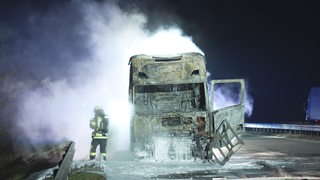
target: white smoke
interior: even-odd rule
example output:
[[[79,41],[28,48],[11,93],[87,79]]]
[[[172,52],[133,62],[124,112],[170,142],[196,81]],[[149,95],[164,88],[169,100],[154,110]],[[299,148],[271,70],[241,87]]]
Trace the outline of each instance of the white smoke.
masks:
[[[234,97],[238,94],[227,89],[215,89],[214,95],[215,99],[215,100],[213,103],[213,109],[220,109],[226,107],[232,106],[234,105],[238,105],[240,102],[238,97]],[[252,115],[253,107],[253,101],[252,97],[248,94],[247,90],[245,90],[245,112],[246,116],[250,117]]]
[[[213,93],[213,96],[214,100],[210,99],[210,101],[212,104],[214,110],[222,109],[222,108],[240,104],[240,84],[236,83],[230,83],[229,85],[225,84],[222,86],[215,87],[214,90],[210,89],[209,90],[209,94]],[[251,117],[253,109],[253,99],[249,92],[248,93],[249,85],[247,80],[245,83],[244,96],[245,110],[245,114],[247,117]],[[208,79],[210,79],[210,73],[207,74]],[[238,84],[239,86],[236,85]]]
[[[254,102],[253,98],[249,92],[249,87],[248,82],[246,82],[245,97],[246,97],[245,102],[246,111],[245,111],[247,116],[250,117],[251,117],[253,110],[253,106]]]
[[[137,11],[133,13],[124,12],[114,3],[97,4],[93,3],[82,3],[81,5],[84,18],[84,22],[79,30],[80,33],[88,37],[87,46],[91,54],[91,58],[85,61],[74,61],[73,66],[69,69],[73,77],[66,79],[51,80],[49,77],[41,82],[41,88],[25,88],[22,97],[18,115],[19,125],[30,139],[45,140],[54,139],[59,140],[64,139],[73,140],[76,144],[76,150],[75,159],[88,159],[89,153],[91,131],[89,127],[89,119],[93,117],[93,110],[94,106],[98,105],[103,107],[110,117],[110,139],[108,143],[108,151],[111,157],[115,151],[128,149],[130,142],[129,133],[131,109],[128,100],[129,67],[128,62],[131,56],[137,54],[163,54],[178,53],[192,51],[203,53],[192,41],[191,37],[183,36],[181,31],[178,27],[166,28],[162,28],[154,33],[152,33],[146,29],[147,17]]]

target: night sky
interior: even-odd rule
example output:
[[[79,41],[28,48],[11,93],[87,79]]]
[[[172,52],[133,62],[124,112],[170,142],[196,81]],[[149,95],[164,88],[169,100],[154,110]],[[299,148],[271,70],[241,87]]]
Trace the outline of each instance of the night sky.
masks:
[[[270,122],[276,123],[291,122],[305,122],[305,110],[307,103],[307,97],[311,87],[320,86],[320,73],[319,69],[320,49],[320,27],[319,23],[320,13],[317,1],[297,1],[287,0],[279,1],[261,0],[246,1],[172,0],[152,1],[134,0],[136,1],[122,0],[118,3],[126,12],[136,8],[148,16],[148,28],[151,30],[161,26],[177,25],[184,31],[185,35],[192,37],[196,45],[205,53],[207,61],[207,67],[212,79],[242,78],[246,79],[249,94],[254,100],[252,116],[247,118],[246,122]],[[31,29],[25,29],[24,20],[35,14],[39,15],[57,11],[58,16],[61,20],[61,25],[65,27],[64,18],[74,23],[66,25],[73,29],[78,23],[77,12],[69,5],[69,1],[64,0],[50,1],[41,0],[25,1],[0,1],[0,22],[3,27],[8,27],[13,32],[10,41],[18,42],[21,38],[28,39],[31,33]],[[15,72],[10,74],[22,73],[19,78],[30,76],[40,79],[48,74],[55,78],[68,74],[66,66],[60,66],[54,63],[62,62],[65,56],[86,56],[86,49],[81,44],[82,36],[70,34],[67,30],[61,38],[68,38],[69,48],[62,51],[63,55],[59,54],[60,50],[50,46],[50,50],[57,61],[45,64],[39,60],[38,66],[47,70],[39,71],[35,75],[33,67],[29,67],[27,61],[21,63],[9,59],[2,68],[2,72],[11,68],[11,72],[19,66],[23,66],[23,71]],[[72,15],[64,16],[58,9],[67,6]],[[39,26],[46,26],[45,20],[40,19]],[[65,68],[65,73],[55,73],[58,68],[60,72]],[[17,49],[9,49],[9,53],[13,54]],[[23,50],[24,43],[19,51]],[[40,35],[44,32],[39,32],[39,39]]]

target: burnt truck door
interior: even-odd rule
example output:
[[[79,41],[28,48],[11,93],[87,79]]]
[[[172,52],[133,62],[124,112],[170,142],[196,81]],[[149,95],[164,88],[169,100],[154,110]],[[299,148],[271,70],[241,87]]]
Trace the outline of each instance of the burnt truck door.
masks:
[[[210,144],[210,148],[212,151],[212,159],[223,166],[235,152],[242,146],[243,142],[240,138],[240,134],[244,132],[245,103],[245,84],[243,79],[226,79],[224,80],[212,80],[210,88],[210,98],[209,98],[211,106],[209,116],[211,120],[211,132],[212,140]]]

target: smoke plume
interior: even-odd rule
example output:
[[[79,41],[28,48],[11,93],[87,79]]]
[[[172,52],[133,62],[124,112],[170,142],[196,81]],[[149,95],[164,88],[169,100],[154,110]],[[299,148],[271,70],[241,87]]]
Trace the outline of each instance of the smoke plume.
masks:
[[[51,10],[43,14],[35,13],[29,16],[26,25],[27,31],[32,35],[15,45],[30,44],[24,51],[17,51],[20,60],[17,64],[23,64],[25,74],[11,81],[6,89],[15,89],[19,101],[18,112],[16,116],[18,126],[30,140],[47,141],[54,139],[58,141],[66,139],[75,141],[76,145],[75,159],[87,159],[89,155],[91,131],[89,127],[89,121],[93,116],[93,108],[98,105],[103,107],[105,111],[110,117],[110,140],[108,144],[108,150],[110,157],[115,151],[129,149],[129,123],[131,108],[128,102],[128,92],[129,70],[128,61],[131,56],[137,54],[158,54],[179,53],[189,51],[202,52],[192,41],[191,37],[183,36],[182,30],[177,27],[160,28],[151,32],[147,29],[146,25],[148,18],[137,10],[125,12],[114,2],[95,2],[76,1],[71,3]],[[74,13],[78,16],[74,18]]]
[[[16,136],[16,132],[21,132],[29,141],[52,141],[71,140],[76,143],[76,150],[75,159],[88,159],[92,131],[89,127],[89,121],[93,116],[93,108],[98,105],[103,107],[110,118],[110,129],[107,154],[110,158],[115,151],[128,150],[130,143],[129,130],[131,109],[128,99],[129,67],[128,62],[131,56],[138,54],[170,54],[194,51],[205,54],[192,42],[192,38],[184,35],[182,30],[177,26],[165,24],[149,31],[148,26],[148,17],[137,9],[125,11],[118,6],[117,1],[104,2],[73,1],[57,5],[42,11],[35,11],[26,5],[27,15],[19,21],[20,27],[15,27],[21,31],[14,32],[14,38],[10,41],[6,56],[8,60],[1,70],[10,72],[10,77],[2,82],[1,93],[6,92],[17,102],[15,117],[15,128],[11,135]]]

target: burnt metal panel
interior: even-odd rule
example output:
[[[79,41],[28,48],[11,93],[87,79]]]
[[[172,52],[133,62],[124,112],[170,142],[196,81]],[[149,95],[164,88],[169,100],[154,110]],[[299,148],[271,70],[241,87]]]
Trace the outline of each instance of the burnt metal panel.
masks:
[[[163,84],[172,83],[193,82],[206,81],[206,76],[205,60],[204,56],[198,53],[185,53],[175,56],[156,56],[140,55],[134,56],[130,59],[130,63],[132,70],[132,84]]]

